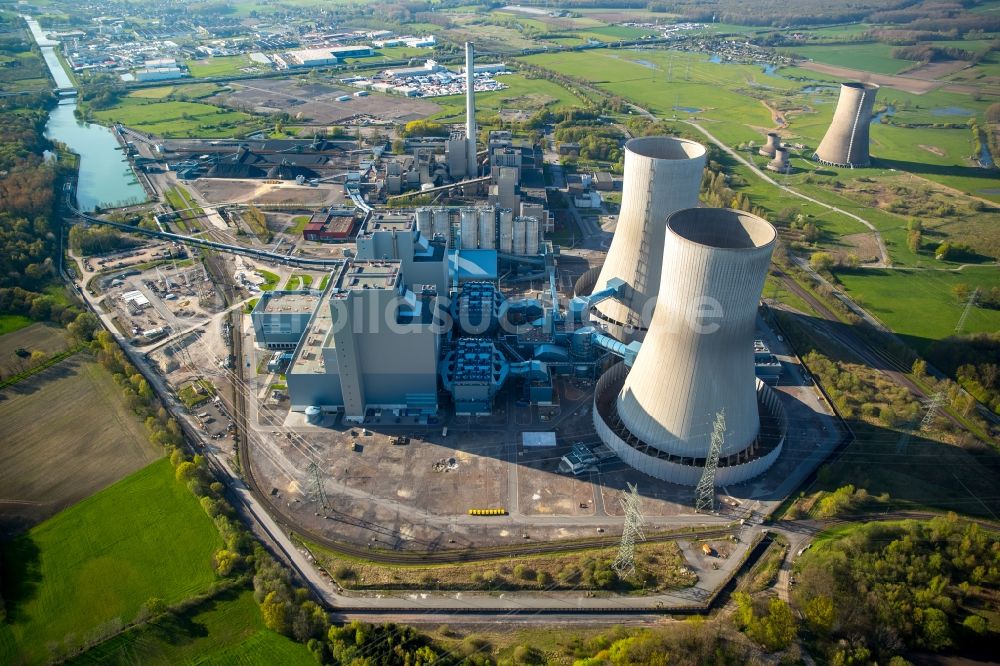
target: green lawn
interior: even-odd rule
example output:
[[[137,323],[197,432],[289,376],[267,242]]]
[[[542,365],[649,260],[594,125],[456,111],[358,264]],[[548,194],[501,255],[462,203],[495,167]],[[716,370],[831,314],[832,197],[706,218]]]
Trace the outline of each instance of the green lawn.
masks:
[[[113,107],[93,113],[94,119],[105,124],[120,122],[127,126],[153,135],[172,137],[228,137],[248,132],[258,127],[257,121],[250,115],[242,112],[229,110],[197,102],[173,101],[160,101],[129,95]]]
[[[32,319],[23,315],[3,314],[0,317],[0,335],[2,335],[24,328],[34,323]]]
[[[74,664],[220,664],[239,664],[243,666],[297,665],[316,664],[305,646],[265,628],[251,591],[228,593],[199,605],[178,617],[163,618],[146,626],[110,640],[69,663]]]
[[[796,46],[791,49],[798,56],[826,64],[883,74],[895,74],[917,63],[912,61],[893,58],[891,54],[894,47],[890,45],[881,43],[853,43],[847,44],[812,46]]]
[[[978,287],[988,288],[1000,284],[1000,267],[968,267],[959,272],[927,270],[919,271],[877,270],[839,271],[837,275],[853,298],[912,344],[920,352],[925,351],[930,342],[953,334],[964,308],[964,303],[959,303],[952,294],[952,287],[962,282],[973,288]],[[1000,311],[974,307],[965,323],[964,333],[1000,330]]]
[[[190,60],[186,63],[193,78],[205,78],[238,75],[244,74],[243,69],[253,67],[257,71],[269,71],[271,68],[253,62],[245,55],[206,58],[202,60]]]
[[[584,101],[557,82],[541,79],[530,79],[520,74],[512,74],[497,78],[503,83],[509,86],[507,90],[476,94],[477,113],[483,115],[495,113],[501,108],[532,111],[547,106],[554,108],[562,108],[586,106]],[[428,98],[443,108],[430,118],[437,121],[452,122],[465,116],[465,101],[462,95]]]
[[[212,555],[222,544],[215,527],[187,488],[175,480],[170,460],[161,459],[64,511],[2,547],[3,595],[8,611],[7,624],[0,624],[0,663],[39,663],[47,660],[50,645],[68,640],[76,643],[101,624],[115,620],[130,621],[145,601],[156,596],[172,604],[204,591],[217,578],[212,567]]]
[[[280,279],[279,275],[265,270],[258,270],[257,272],[264,278],[265,282],[259,286],[262,291],[271,291],[275,290]]]

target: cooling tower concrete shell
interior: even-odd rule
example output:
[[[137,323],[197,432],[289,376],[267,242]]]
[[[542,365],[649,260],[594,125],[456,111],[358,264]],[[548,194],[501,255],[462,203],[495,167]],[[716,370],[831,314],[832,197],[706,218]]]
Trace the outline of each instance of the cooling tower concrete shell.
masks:
[[[776,149],[780,147],[780,137],[777,133],[771,132],[767,134],[767,142],[759,150],[760,155],[774,158]]]
[[[773,171],[783,173],[788,173],[791,169],[788,157],[788,150],[782,146],[776,149],[774,157],[766,166],[767,169]]]
[[[706,157],[706,147],[693,141],[671,137],[641,137],[626,142],[622,202],[615,234],[594,289],[601,289],[611,279],[620,278],[628,285],[621,300],[607,299],[592,309],[593,319],[603,325],[613,337],[623,341],[643,338],[659,289],[666,218],[675,211],[696,206]]]
[[[869,148],[869,132],[876,95],[879,87],[876,83],[849,82],[841,85],[841,91],[831,125],[816,151],[814,156],[821,162],[832,165],[846,167],[864,167],[870,165]]]
[[[759,468],[761,427],[760,408],[752,350],[757,307],[777,235],[773,226],[764,219],[745,212],[728,209],[689,208],[672,214],[666,222],[660,293],[650,326],[631,370],[623,378],[612,406],[605,386],[604,413],[611,407],[623,442],[634,441],[644,456],[690,465],[706,457],[716,414],[724,408],[727,430],[720,458],[724,465],[753,464],[752,469]],[[665,479],[684,483],[679,472]]]

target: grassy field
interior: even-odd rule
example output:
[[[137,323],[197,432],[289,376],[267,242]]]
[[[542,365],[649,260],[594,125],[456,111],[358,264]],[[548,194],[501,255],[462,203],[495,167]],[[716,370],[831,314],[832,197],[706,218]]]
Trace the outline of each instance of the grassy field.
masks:
[[[822,63],[877,73],[886,74],[895,74],[906,68],[913,66],[916,62],[893,58],[891,52],[894,47],[890,45],[881,43],[846,44],[811,46],[796,46],[791,49],[796,55]]]
[[[298,665],[316,664],[305,646],[265,628],[251,591],[227,593],[202,604],[179,616],[161,619],[137,630],[129,632],[104,643],[68,663],[82,665],[137,664],[239,664],[243,666]]]
[[[202,60],[190,60],[186,62],[192,77],[199,78],[220,77],[246,74],[243,70],[251,68],[255,71],[268,71],[272,68],[263,65],[254,63],[245,55],[206,58]]]
[[[29,326],[34,322],[30,318],[22,315],[6,314],[0,315],[0,335],[4,335],[24,328]]]
[[[967,267],[960,272],[931,270],[915,271],[875,270],[844,271],[837,274],[849,294],[895,331],[907,339],[919,351],[923,351],[930,342],[952,334],[966,304],[958,302],[952,293],[953,286],[960,283],[975,287],[989,288],[1000,284],[1000,267]],[[991,331],[1000,330],[1000,311],[974,307],[965,323],[964,332]]]
[[[196,102],[174,101],[158,101],[130,94],[113,107],[92,113],[95,120],[106,124],[120,122],[131,128],[157,136],[172,137],[201,137],[208,138],[233,136],[248,132],[259,127],[259,123],[250,115],[239,111],[232,111]]]
[[[512,74],[499,77],[500,81],[509,86],[506,90],[476,94],[477,115],[486,115],[496,113],[500,108],[533,111],[549,105],[552,108],[561,108],[583,106],[585,102],[558,83],[542,79],[530,79],[520,74]],[[465,102],[462,94],[432,98],[428,100],[442,106],[441,110],[430,118],[434,120],[445,122],[455,122],[465,116]]]
[[[169,461],[163,458],[59,514],[3,547],[3,594],[8,610],[8,623],[0,626],[0,663],[44,662],[53,642],[78,641],[102,623],[131,620],[145,601],[156,596],[171,604],[204,591],[216,578],[211,562],[213,554],[222,544],[215,527],[188,489],[176,481]]]

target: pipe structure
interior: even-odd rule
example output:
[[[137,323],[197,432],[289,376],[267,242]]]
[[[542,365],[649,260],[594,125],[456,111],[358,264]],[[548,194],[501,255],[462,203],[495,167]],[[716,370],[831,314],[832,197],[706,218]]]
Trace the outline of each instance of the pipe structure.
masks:
[[[772,437],[780,405],[765,413],[767,426],[762,433],[762,400],[769,400],[755,376],[752,347],[757,307],[778,233],[765,219],[742,211],[726,209],[691,208],[676,212],[667,219],[660,293],[649,330],[628,373],[626,363],[611,369],[595,395],[595,425],[603,440],[628,463],[659,478],[680,483],[695,483],[707,457],[716,413],[724,409],[727,426],[719,466],[743,468],[725,473],[732,483],[747,479],[768,467],[758,460],[765,457],[772,461],[785,433]]]
[[[878,84],[857,82],[842,83],[837,106],[830,126],[815,153],[815,157],[822,163],[844,167],[866,167],[870,165],[869,148],[869,132],[876,95],[879,88]]]
[[[466,85],[467,89],[466,100],[466,126],[467,178],[475,178],[478,174],[476,143],[477,137],[477,127],[475,113],[475,96],[474,87],[475,83],[474,62],[474,47],[472,42],[465,42],[466,70]]]
[[[627,285],[621,297],[599,303],[592,312],[592,318],[606,328],[609,334],[624,342],[644,337],[660,285],[660,275],[663,262],[664,233],[667,217],[675,211],[696,206],[706,158],[706,147],[693,141],[671,137],[643,137],[629,140],[625,145],[624,178],[622,204],[615,233],[596,285],[606,285],[614,278],[622,279]]]

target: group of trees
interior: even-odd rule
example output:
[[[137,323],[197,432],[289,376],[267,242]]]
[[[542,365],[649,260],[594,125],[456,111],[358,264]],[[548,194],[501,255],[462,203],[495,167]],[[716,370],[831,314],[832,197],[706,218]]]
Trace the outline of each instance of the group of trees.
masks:
[[[949,337],[934,343],[927,352],[927,357],[934,365],[947,374],[956,378],[957,382],[975,398],[995,412],[1000,414],[1000,333],[994,332]],[[998,290],[994,288],[987,292],[990,298],[1000,299],[1000,294],[993,293]],[[964,294],[963,301],[968,299],[968,286]]]
[[[892,58],[915,61],[926,63],[944,60],[969,60],[973,59],[973,54],[966,50],[953,47],[942,47],[924,43],[907,46],[895,47],[891,52]]]
[[[755,599],[745,592],[738,592],[733,595],[738,608],[733,618],[737,627],[746,634],[749,638],[769,651],[775,651],[787,648],[797,637],[797,622],[786,602],[773,597],[766,601],[762,599]]]
[[[857,526],[846,536],[812,550],[800,558],[793,601],[806,620],[808,630],[827,654],[824,663],[883,663],[906,648],[936,652],[978,639],[987,629],[987,621],[976,612],[994,596],[1000,583],[1000,538],[952,514],[926,522],[872,523]],[[844,661],[850,655],[868,655],[856,662]]]
[[[133,247],[139,244],[138,240],[124,235],[114,228],[98,226],[87,227],[80,225],[75,225],[70,228],[68,236],[70,247],[75,251],[85,256],[90,256],[103,254]]]

